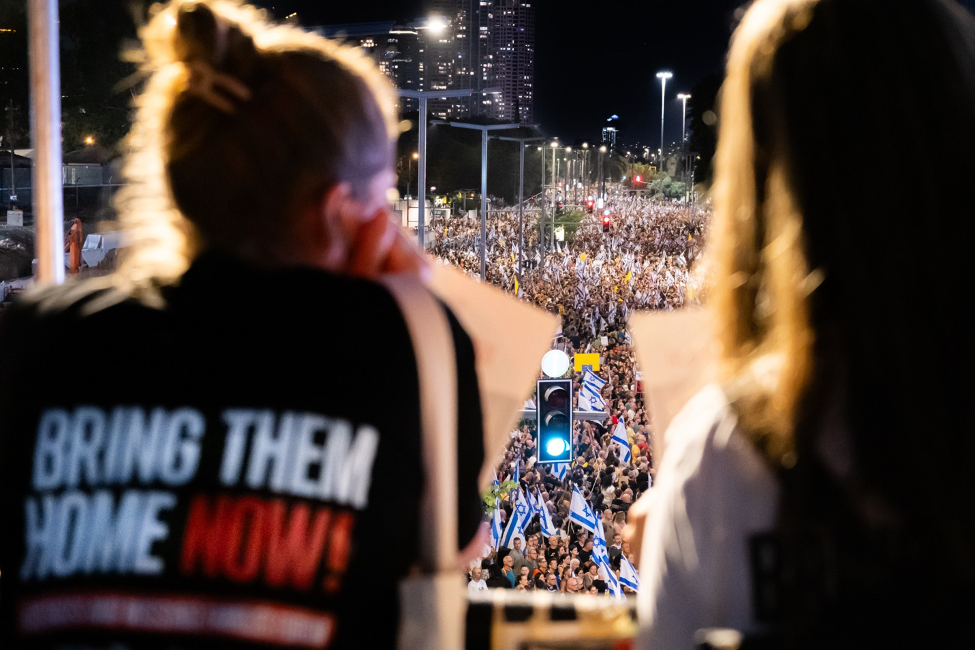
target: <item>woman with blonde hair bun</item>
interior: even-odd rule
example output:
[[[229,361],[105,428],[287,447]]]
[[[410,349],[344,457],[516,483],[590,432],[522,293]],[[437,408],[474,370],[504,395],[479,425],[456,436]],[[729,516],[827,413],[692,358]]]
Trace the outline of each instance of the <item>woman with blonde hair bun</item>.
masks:
[[[709,250],[716,267],[709,301],[717,315],[721,381],[702,390],[673,421],[654,489],[631,509],[630,535],[640,553],[639,648],[686,648],[704,640],[697,630],[732,627],[744,636],[743,648],[971,647],[973,577],[973,426],[970,276],[974,206],[974,17],[942,0],[758,0],[749,6],[733,37],[720,98],[714,220]],[[930,160],[936,184],[919,183]]]
[[[388,214],[397,127],[393,87],[361,52],[292,27],[272,25],[252,6],[221,0],[174,0],[155,7],[142,35],[145,84],[137,103],[119,206],[129,240],[123,265],[115,276],[39,289],[5,313],[0,329],[0,470],[4,483],[0,555],[0,648],[130,647],[137,648],[382,648],[395,646],[401,605],[397,586],[415,566],[427,574],[462,565],[483,547],[482,504],[476,481],[483,459],[481,414],[472,341],[455,318],[420,283],[428,264]],[[431,478],[422,455],[421,396],[431,397],[431,385],[444,388],[436,397],[458,417],[438,420],[437,437],[451,470]],[[436,345],[415,350],[400,291],[407,285],[440,335]],[[442,544],[426,543],[430,517],[421,526],[422,496],[429,492],[458,496],[437,502]],[[418,369],[434,348],[442,370],[454,366],[454,379],[433,383]],[[64,338],[85,343],[83,359],[50,342]]]

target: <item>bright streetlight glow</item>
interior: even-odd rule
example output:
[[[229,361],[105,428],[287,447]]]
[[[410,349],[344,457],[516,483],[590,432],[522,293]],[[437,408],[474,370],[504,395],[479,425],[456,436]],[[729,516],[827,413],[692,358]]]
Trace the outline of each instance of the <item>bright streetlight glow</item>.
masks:
[[[413,159],[417,160],[419,158],[419,154],[418,152],[414,152],[412,155]]]
[[[447,25],[441,17],[434,16],[436,17],[430,17],[427,22],[425,28],[433,34],[438,34],[442,32],[446,29]]]
[[[660,145],[660,150],[664,151],[664,137],[663,133],[664,117],[665,85],[668,79],[672,78],[672,73],[667,71],[663,71],[656,74],[657,78],[661,79],[662,89],[661,118]]]
[[[691,98],[691,94],[678,93],[677,98],[682,100],[683,109],[682,110],[682,142],[684,146],[685,140],[685,134],[686,112],[686,101]]]
[[[93,145],[95,144],[95,140],[93,136],[88,136],[84,139],[84,143],[87,145]]]

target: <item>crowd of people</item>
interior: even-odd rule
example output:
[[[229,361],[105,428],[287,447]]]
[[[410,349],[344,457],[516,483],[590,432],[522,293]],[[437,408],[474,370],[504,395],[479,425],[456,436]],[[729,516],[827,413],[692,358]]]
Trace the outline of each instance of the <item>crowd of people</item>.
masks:
[[[602,361],[595,374],[605,382],[599,392],[609,414],[606,419],[575,422],[574,462],[562,472],[558,466],[535,464],[534,422],[525,421],[513,432],[495,475],[500,486],[515,478],[523,495],[538,495],[539,505],[548,511],[555,531],[547,531],[540,516],[506,545],[503,540],[484,549],[483,557],[471,563],[468,590],[502,588],[570,593],[610,594],[609,582],[619,584],[624,595],[635,590],[620,581],[623,559],[635,565],[633,551],[621,536],[631,504],[654,483],[650,422],[636,374],[634,352],[625,325],[629,314],[636,309],[673,309],[702,300],[701,281],[696,272],[709,216],[709,208],[658,202],[643,198],[612,198],[605,205],[613,219],[608,233],[602,231],[603,210],[585,216],[571,240],[540,246],[540,229],[536,215],[524,217],[522,254],[515,209],[499,212],[486,226],[486,280],[562,317],[563,330],[553,343],[572,358],[575,353],[598,352]],[[475,274],[479,273],[479,221],[461,216],[435,220],[432,253],[436,258]],[[595,556],[594,545],[601,542],[594,533],[570,520],[571,500],[576,489],[602,523],[611,577]],[[499,504],[503,528],[512,516],[518,490],[499,489]],[[629,460],[611,437],[622,424],[631,451]],[[574,373],[576,394],[581,389],[581,373]],[[520,253],[523,263],[521,283],[517,277]]]

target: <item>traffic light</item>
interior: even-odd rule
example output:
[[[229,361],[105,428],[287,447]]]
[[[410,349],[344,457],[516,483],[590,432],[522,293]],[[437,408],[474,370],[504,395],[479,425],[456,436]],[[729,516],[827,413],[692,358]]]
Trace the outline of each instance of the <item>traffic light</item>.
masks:
[[[642,177],[640,175],[636,175],[634,178],[634,182],[636,183],[640,183],[642,181]]]
[[[594,200],[590,199],[589,198],[586,202],[586,206],[588,211],[588,213],[593,213],[594,205]]]
[[[572,401],[572,379],[544,379],[537,381],[537,439],[536,450],[537,464],[552,463],[567,463],[573,460],[572,431],[573,416]]]
[[[609,210],[605,210],[602,221],[602,227],[604,233],[608,233],[610,229],[611,218],[610,215]]]

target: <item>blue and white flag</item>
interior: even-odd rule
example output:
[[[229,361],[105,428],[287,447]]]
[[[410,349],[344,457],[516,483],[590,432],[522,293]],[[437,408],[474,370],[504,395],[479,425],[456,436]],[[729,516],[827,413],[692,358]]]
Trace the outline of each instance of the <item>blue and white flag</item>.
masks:
[[[534,509],[527,501],[521,490],[518,490],[518,495],[515,503],[513,503],[513,512],[507,525],[500,541],[500,545],[511,548],[513,538],[518,537],[524,538],[525,530],[534,513]]]
[[[536,501],[540,518],[541,533],[546,537],[556,536],[558,533],[557,529],[553,525],[549,511],[539,492],[538,488]]]
[[[606,381],[601,378],[588,369],[583,370],[583,380],[581,388],[578,395],[578,410],[585,411],[603,411],[606,407],[600,392],[602,388],[606,385]]]
[[[516,493],[519,489],[519,462],[518,457],[514,464],[514,472],[511,480],[513,480],[516,484],[516,488],[510,490],[510,502],[514,506],[517,495]]]
[[[610,592],[619,599],[624,597],[618,578],[614,573],[611,567],[602,522],[598,521],[594,537],[594,541],[593,556],[598,566],[606,576],[606,580]]]
[[[636,592],[640,590],[640,582],[637,571],[631,563],[622,555],[621,559],[620,580],[621,583]]]
[[[623,421],[619,421],[612,435],[612,442],[618,446],[618,455],[622,462],[629,464],[631,463],[631,448],[629,444],[625,427]]]
[[[568,470],[568,463],[558,463],[553,466],[553,470],[558,479],[561,481],[565,480]]]
[[[493,513],[490,532],[491,534],[491,544],[493,548],[498,549],[498,544],[501,537],[502,530],[501,527],[501,512],[498,497],[496,495],[495,504],[495,509]],[[496,487],[498,486],[498,481],[497,479],[493,482]]]
[[[596,533],[599,521],[595,514],[574,485],[573,492],[571,499],[570,518],[572,522],[589,530]]]

